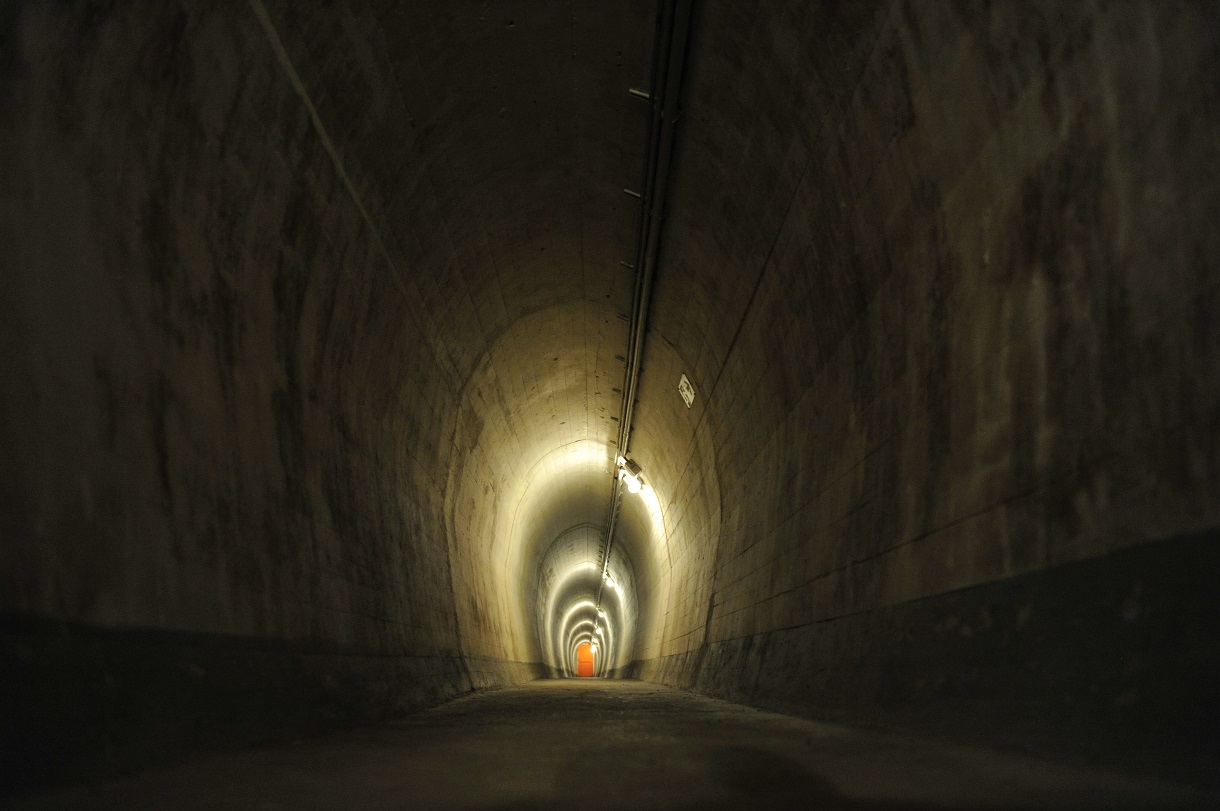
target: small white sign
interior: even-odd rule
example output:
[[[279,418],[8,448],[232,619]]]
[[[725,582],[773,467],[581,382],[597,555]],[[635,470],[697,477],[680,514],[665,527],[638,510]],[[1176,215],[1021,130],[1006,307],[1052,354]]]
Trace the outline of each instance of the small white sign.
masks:
[[[686,375],[682,374],[678,385],[678,389],[688,409],[692,406],[695,396],[695,390]]]

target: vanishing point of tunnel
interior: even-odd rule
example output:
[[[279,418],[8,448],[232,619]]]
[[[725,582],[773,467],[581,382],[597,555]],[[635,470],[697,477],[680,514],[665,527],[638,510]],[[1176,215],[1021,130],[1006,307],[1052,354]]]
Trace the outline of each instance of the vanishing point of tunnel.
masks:
[[[1210,0],[760,0],[301,0],[119,2],[3,0],[0,4],[0,803],[24,808],[803,807],[1220,807],[1220,6]]]

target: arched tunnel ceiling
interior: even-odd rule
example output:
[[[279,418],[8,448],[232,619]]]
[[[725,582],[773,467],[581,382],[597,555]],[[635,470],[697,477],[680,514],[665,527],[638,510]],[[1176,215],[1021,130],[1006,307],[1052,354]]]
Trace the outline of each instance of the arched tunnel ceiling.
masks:
[[[465,643],[474,652],[517,661],[543,660],[532,604],[546,599],[519,586],[538,583],[544,558],[555,539],[582,526],[605,526],[619,413],[633,274],[622,262],[634,258],[640,201],[623,191],[639,187],[644,171],[648,105],[626,91],[649,85],[655,8],[649,4],[574,6],[557,15],[534,5],[408,4],[376,11],[307,17],[270,11],[268,20],[331,136],[358,195],[377,201],[377,221],[420,299],[426,341],[458,387],[445,501],[454,586]]]
[[[638,185],[642,173],[648,107],[626,93],[627,87],[648,82],[652,24],[650,4],[579,7],[557,16],[526,4],[403,4],[358,12],[341,9],[303,16],[287,11],[271,19],[359,193],[377,202],[378,221],[420,295],[438,341],[451,356],[459,379],[466,381],[500,336],[529,315],[557,307],[587,321],[583,330],[601,343],[621,345],[620,324],[604,322],[629,309],[631,276],[619,263],[633,250],[638,203],[621,190]],[[582,314],[581,302],[599,307]]]

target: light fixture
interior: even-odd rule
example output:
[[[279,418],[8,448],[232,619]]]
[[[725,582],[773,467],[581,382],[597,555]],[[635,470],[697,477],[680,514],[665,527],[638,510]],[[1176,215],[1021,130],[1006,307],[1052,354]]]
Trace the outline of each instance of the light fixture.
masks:
[[[632,460],[619,456],[618,461],[620,467],[618,477],[623,480],[627,487],[628,491],[634,494],[640,492],[643,482],[639,465]]]
[[[599,609],[597,612],[599,618],[605,618],[606,615],[604,610]]]

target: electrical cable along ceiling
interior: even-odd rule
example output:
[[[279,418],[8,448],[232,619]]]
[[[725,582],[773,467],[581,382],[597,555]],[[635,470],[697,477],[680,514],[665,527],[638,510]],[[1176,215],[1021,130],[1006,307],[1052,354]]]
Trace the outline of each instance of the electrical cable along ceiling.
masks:
[[[651,78],[648,88],[628,87],[629,95],[649,103],[648,147],[638,189],[624,188],[624,194],[639,201],[636,238],[631,260],[620,260],[620,265],[635,272],[624,362],[617,435],[612,445],[615,460],[610,481],[610,502],[605,525],[596,534],[586,527],[581,533],[585,541],[577,555],[569,547],[566,563],[557,576],[548,572],[543,623],[539,624],[550,672],[574,673],[575,651],[582,643],[592,646],[595,673],[601,675],[620,670],[634,659],[637,627],[640,616],[655,618],[660,614],[640,606],[668,589],[657,588],[655,580],[646,584],[634,576],[633,560],[639,560],[652,575],[659,570],[653,558],[668,545],[659,499],[653,487],[645,483],[638,463],[630,457],[630,438],[646,332],[652,280],[656,270],[668,175],[691,9],[687,0],[660,3],[656,17]],[[630,495],[639,495],[653,519],[644,532],[629,536],[621,547],[614,546],[624,488]],[[596,566],[591,564],[589,542],[596,539]],[[551,612],[563,613],[557,626]],[[553,549],[561,546],[562,536],[555,541]]]

